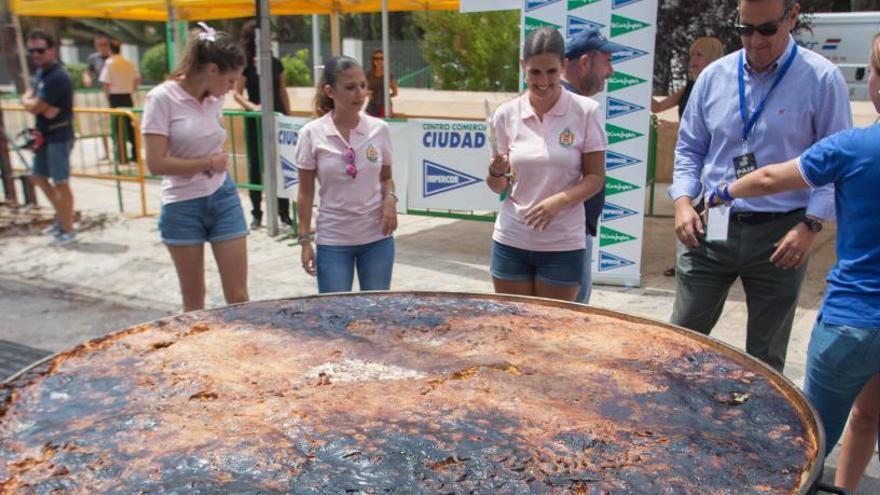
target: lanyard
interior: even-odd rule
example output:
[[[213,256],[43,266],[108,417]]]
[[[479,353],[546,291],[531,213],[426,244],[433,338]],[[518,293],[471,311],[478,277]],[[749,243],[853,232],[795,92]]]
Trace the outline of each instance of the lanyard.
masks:
[[[767,100],[772,92],[779,84],[790,68],[796,56],[798,48],[797,44],[794,44],[787,59],[781,68],[768,92],[761,100],[757,106],[753,115],[749,119],[749,114],[747,106],[745,90],[745,80],[744,67],[745,63],[743,51],[740,52],[738,71],[739,95],[740,112],[743,125],[743,141],[747,141],[749,135],[763,111]]]

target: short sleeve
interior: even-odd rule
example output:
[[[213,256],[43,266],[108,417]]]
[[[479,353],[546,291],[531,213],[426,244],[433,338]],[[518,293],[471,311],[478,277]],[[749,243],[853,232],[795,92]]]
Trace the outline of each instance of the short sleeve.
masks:
[[[603,121],[600,110],[600,106],[596,105],[588,111],[585,117],[585,125],[583,145],[581,151],[583,153],[587,153],[607,150],[608,145],[606,133],[603,127]]]
[[[57,78],[51,76],[47,78],[44,78],[41,85],[38,85],[37,97],[41,100],[52,106],[57,106],[57,101],[61,93],[60,82],[61,81]]]
[[[817,188],[834,182],[844,174],[842,155],[850,132],[844,131],[822,139],[805,151],[798,159],[798,167],[803,178],[811,187]]]
[[[169,100],[162,92],[153,92],[147,94],[145,101],[143,115],[141,121],[142,135],[152,134],[165,136],[169,136],[170,118]]]
[[[392,149],[390,128],[387,124],[383,122],[379,133],[379,137],[382,155],[383,166],[392,166]]]
[[[497,152],[502,155],[510,153],[510,146],[511,138],[507,124],[506,112],[505,111],[506,107],[500,107],[495,113],[493,119],[493,123],[495,135]]]
[[[307,126],[301,130],[297,141],[296,160],[296,165],[298,169],[309,170],[314,170],[317,168],[314,153],[312,134],[312,126]]]

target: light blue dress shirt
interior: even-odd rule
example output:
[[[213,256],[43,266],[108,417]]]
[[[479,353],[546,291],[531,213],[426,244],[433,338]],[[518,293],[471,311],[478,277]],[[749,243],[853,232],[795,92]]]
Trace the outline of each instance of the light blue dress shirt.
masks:
[[[736,179],[733,163],[735,157],[751,152],[755,154],[758,167],[787,161],[797,157],[822,138],[852,127],[852,117],[846,83],[838,68],[821,56],[800,46],[790,69],[767,99],[765,108],[745,142],[742,135],[743,127],[739,103],[738,71],[740,51],[727,55],[708,66],[698,77],[681,122],[675,155],[673,183],[669,188],[669,195],[674,200],[683,196],[697,198],[720,182],[732,182]],[[834,191],[831,185],[813,190],[790,191],[756,198],[739,198],[734,201],[732,212],[784,212],[806,207],[808,215],[827,220],[834,220]],[[780,68],[793,46],[794,40],[790,38],[788,47],[772,66],[763,73],[753,72],[746,61],[745,74],[746,99],[750,116],[772,86]]]

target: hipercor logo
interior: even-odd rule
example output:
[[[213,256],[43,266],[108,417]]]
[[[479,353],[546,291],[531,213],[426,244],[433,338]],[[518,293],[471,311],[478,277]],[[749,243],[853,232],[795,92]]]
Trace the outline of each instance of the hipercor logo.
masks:
[[[543,27],[550,27],[556,29],[560,29],[560,26],[555,24],[531,17],[526,17],[525,26],[525,34],[526,38],[533,30]]]
[[[602,222],[609,222],[639,214],[634,210],[627,208],[608,202],[606,202],[603,207],[602,216]]]
[[[600,23],[585,19],[569,15],[567,18],[567,36],[571,36],[590,29],[598,30],[604,27],[604,25]]]
[[[619,269],[630,266],[635,265],[634,262],[618,256],[600,250],[598,263],[600,272],[602,272]]]
[[[641,50],[631,47],[624,47],[625,49],[621,51],[617,52],[613,54],[611,60],[612,64],[617,64],[621,63],[641,57],[647,55],[646,51]]]
[[[527,0],[526,5],[526,11],[529,12],[546,6],[560,1],[562,0]]]
[[[826,39],[822,46],[822,50],[832,51],[837,49],[842,41],[842,39],[838,38],[834,38],[832,39]]]
[[[423,196],[428,197],[471,185],[482,181],[482,180],[465,173],[450,168],[428,160],[423,160]]]
[[[612,3],[612,9],[617,9],[625,7],[636,3],[642,1],[640,0],[613,0]]]
[[[606,151],[606,170],[612,170],[636,164],[641,163],[641,160],[619,153],[610,151]]]
[[[613,14],[612,13],[611,24],[611,37],[615,37],[624,35],[650,26],[650,24],[645,22]]]
[[[290,162],[289,160],[284,157],[281,157],[281,161],[283,180],[283,184],[285,189],[295,186],[298,182],[298,170],[294,163]]]
[[[621,127],[606,123],[606,132],[609,144],[613,144],[643,136],[643,134]]]
[[[606,107],[606,118],[610,119],[637,112],[646,109],[644,107],[615,98],[608,97]]]
[[[608,80],[608,92],[612,92],[638,85],[646,82],[646,80],[621,72],[616,71]]]

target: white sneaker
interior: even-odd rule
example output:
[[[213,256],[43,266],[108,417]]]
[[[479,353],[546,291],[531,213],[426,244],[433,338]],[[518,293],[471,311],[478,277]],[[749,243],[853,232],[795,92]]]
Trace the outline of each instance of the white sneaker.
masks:
[[[52,235],[54,236],[58,234],[63,231],[60,223],[58,220],[54,220],[50,225],[41,230],[41,235]]]
[[[48,244],[53,247],[60,247],[69,245],[76,242],[76,234],[73,232],[65,232],[62,230],[57,233],[54,237],[52,241]]]

